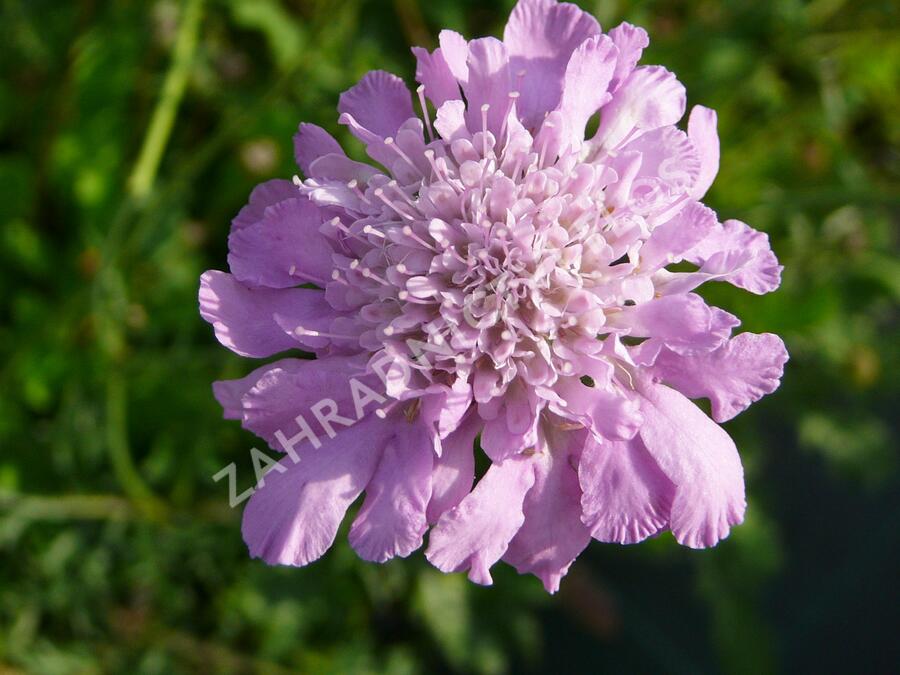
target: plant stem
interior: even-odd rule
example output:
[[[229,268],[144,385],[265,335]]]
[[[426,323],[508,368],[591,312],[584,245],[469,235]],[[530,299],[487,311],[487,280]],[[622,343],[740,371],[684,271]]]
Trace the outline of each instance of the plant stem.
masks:
[[[160,96],[155,108],[137,160],[128,181],[128,191],[133,198],[140,199],[144,198],[152,188],[161,159],[173,127],[178,107],[184,94],[197,43],[203,0],[188,0],[184,9],[173,51],[172,61],[165,78]]]

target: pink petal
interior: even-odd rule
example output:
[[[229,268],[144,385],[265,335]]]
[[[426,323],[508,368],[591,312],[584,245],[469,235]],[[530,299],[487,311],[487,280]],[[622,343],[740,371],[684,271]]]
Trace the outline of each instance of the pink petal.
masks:
[[[609,36],[617,48],[619,54],[614,74],[609,86],[610,91],[615,91],[634,69],[642,54],[643,49],[649,45],[649,39],[646,31],[642,28],[624,22],[609,32]]]
[[[468,80],[468,68],[467,64],[468,52],[468,44],[465,38],[461,35],[451,30],[446,29],[439,32],[439,39],[440,49],[444,59],[452,75],[461,85],[465,85]]]
[[[689,260],[701,266],[701,273],[709,274],[756,294],[763,294],[774,290],[780,285],[782,268],[771,250],[767,235],[752,228],[739,220],[727,220],[702,241],[685,257]]]
[[[672,73],[660,66],[644,66],[634,70],[613,95],[612,101],[604,107],[599,128],[593,142],[597,145],[609,149],[614,148],[632,135],[635,130],[644,132],[677,123],[684,113],[686,102],[685,88]]]
[[[435,567],[445,572],[468,571],[469,580],[482,585],[490,585],[492,581],[489,568],[503,556],[510,542],[524,522],[523,500],[535,481],[534,469],[530,457],[518,455],[492,465],[470,494],[455,507],[442,515],[431,531],[426,557]]]
[[[330,279],[333,267],[332,260],[333,248],[319,231],[323,218],[319,208],[304,197],[298,197],[282,201],[267,208],[262,219],[252,225],[234,230],[230,233],[228,262],[234,278],[245,284],[273,288],[289,288],[305,282],[312,282],[324,286]]]
[[[712,352],[683,356],[666,349],[662,350],[657,358],[652,370],[654,376],[675,388],[689,398],[709,398],[712,405],[712,418],[718,422],[724,422],[734,417],[756,401],[778,388],[788,356],[784,343],[776,334],[741,333]]]
[[[452,141],[462,138],[466,138],[470,135],[466,126],[465,116],[466,114],[466,107],[464,102],[460,100],[450,100],[445,102],[438,108],[434,124],[434,128],[445,141]]]
[[[692,108],[688,122],[688,135],[700,158],[700,173],[690,193],[691,197],[698,200],[704,196],[712,184],[719,169],[720,149],[717,131],[717,115],[714,110],[697,105]]]
[[[416,72],[416,80],[425,88],[424,93],[435,107],[440,107],[446,100],[459,100],[461,96],[459,85],[443,55],[443,50],[439,48],[432,52],[420,47],[411,47],[417,61]]]
[[[343,356],[304,360],[284,360],[266,371],[242,396],[240,402],[243,412],[243,426],[265,440],[277,451],[290,453],[299,448],[314,447],[322,444],[332,436],[342,436],[352,425],[330,423],[331,433],[325,428],[315,412],[322,401],[333,401],[338,415],[354,423],[359,421],[361,412],[363,418],[370,416],[383,400],[370,402],[357,411],[351,379],[377,393],[383,392],[383,387],[379,387],[376,376],[364,374],[365,360],[361,357],[348,358]],[[322,409],[323,416],[328,411]]]
[[[671,263],[680,261],[683,256],[718,227],[718,221],[715,213],[710,209],[697,202],[690,202],[669,221],[656,227],[649,238],[640,248],[640,266],[642,271],[651,272]]]
[[[688,191],[697,181],[701,167],[698,153],[687,135],[682,131],[672,126],[664,126],[644,133],[622,147],[621,153],[639,151],[642,157],[637,184],[650,182],[666,187],[671,195],[678,196]]]
[[[339,181],[344,184],[354,180],[363,185],[380,172],[370,165],[352,160],[342,154],[333,153],[320,156],[313,161],[307,174],[311,177]]]
[[[238,379],[217,381],[213,383],[213,392],[216,399],[223,408],[223,415],[225,419],[242,419],[244,415],[242,399],[264,376],[272,371],[294,372],[308,365],[310,361],[298,359],[284,359],[262,366],[254,370],[246,376]]]
[[[600,27],[594,18],[573,4],[567,3],[559,4],[551,0],[520,0],[514,8],[504,31],[503,41],[509,51],[511,72],[514,78],[515,89],[521,93],[517,105],[517,110],[526,127],[533,129],[539,125],[545,113],[554,110],[560,101],[566,67],[573,52],[587,39],[600,33]]]
[[[565,407],[557,411],[561,416],[583,424],[594,433],[609,439],[625,439],[633,437],[637,433],[641,420],[638,402],[624,393],[596,386],[592,387],[583,384],[578,377],[565,377],[559,379],[554,386],[555,391],[565,403]]]
[[[377,70],[368,72],[356,85],[339,96],[338,111],[342,114],[351,115],[363,128],[382,138],[394,136],[402,124],[414,115],[410,93],[402,79],[386,71]]]
[[[300,194],[298,187],[288,180],[275,179],[257,185],[250,194],[249,201],[232,221],[232,230],[240,229],[257,223],[264,218],[265,211],[268,207],[288,199],[298,198]]]
[[[427,527],[426,512],[432,489],[431,476],[434,453],[433,440],[424,424],[412,424],[401,418],[393,422],[396,432],[384,448],[377,470],[366,488],[365,500],[349,532],[349,542],[362,559],[377,562],[384,562],[396,556],[405,557],[420,547]]]
[[[731,527],[742,522],[746,506],[744,490],[743,471],[737,449],[727,433],[680,393],[664,385],[644,384],[640,390],[645,399],[642,408],[644,422],[640,432],[641,439],[659,466],[676,487],[670,515],[670,527],[678,542],[693,548],[710,547],[727,536]]]
[[[336,140],[324,129],[314,124],[306,123],[300,123],[298,131],[293,138],[296,162],[306,176],[311,178],[310,166],[316,158],[329,154],[344,155],[344,151]]]
[[[607,89],[617,61],[617,51],[611,40],[607,36],[598,35],[585,40],[573,53],[566,67],[559,106],[565,125],[566,141],[570,147],[579,147],[584,139],[584,131],[590,117],[600,109],[610,98]]]
[[[581,491],[576,470],[578,456],[586,435],[582,433],[552,431],[541,451],[532,457],[536,481],[524,500],[524,523],[510,543],[502,559],[516,568],[519,573],[531,573],[540,578],[547,592],[554,593],[558,590],[560,581],[574,561],[590,541],[590,533],[581,519]]]
[[[655,463],[639,436],[625,441],[598,441],[592,437],[587,439],[578,469],[582,494],[583,519],[593,537],[606,543],[633,544],[648,538],[666,527],[676,488]]]
[[[202,275],[199,294],[200,312],[202,317],[213,326],[218,341],[239,355],[260,358],[266,357],[285,350],[298,347],[298,343],[310,342],[301,336],[288,336],[275,320],[275,314],[293,318],[297,324],[321,326],[323,321],[328,321],[336,315],[324,299],[324,292],[310,289],[255,289],[244,286],[231,275],[223,272],[211,270]]]
[[[440,457],[434,460],[432,479],[432,493],[427,512],[427,519],[430,524],[436,522],[442,514],[454,507],[470,492],[474,479],[474,441],[483,424],[478,414],[469,414],[459,427],[442,441],[442,451]]]
[[[252,557],[262,557],[269,564],[303,566],[319,558],[332,544],[347,509],[362,492],[375,471],[380,453],[391,426],[375,416],[344,430],[333,439],[326,439],[321,448],[306,447],[299,453],[300,461],[296,464],[287,456],[279,464],[287,469],[283,474],[274,469],[266,475],[263,487],[257,489],[246,506],[243,517],[242,532]]]
[[[469,131],[474,133],[483,130],[482,105],[490,106],[486,116],[488,129],[498,136],[509,102],[509,94],[511,90],[507,51],[504,44],[495,38],[488,37],[471,41],[468,45],[469,51],[467,60],[468,80],[463,86],[467,101],[466,121]]]
[[[608,318],[607,325],[614,327],[626,327],[630,329],[630,335],[636,337],[652,337],[664,342],[669,348],[679,353],[693,353],[699,351],[709,351],[721,345],[730,335],[731,329],[740,323],[735,317],[717,308],[710,308],[699,295],[692,294],[668,295],[624,309]]]

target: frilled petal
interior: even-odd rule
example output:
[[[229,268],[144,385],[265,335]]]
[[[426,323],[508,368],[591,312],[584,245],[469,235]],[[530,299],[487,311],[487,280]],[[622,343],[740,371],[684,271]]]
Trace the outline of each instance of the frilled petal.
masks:
[[[265,211],[268,207],[288,199],[297,198],[300,194],[298,187],[288,180],[274,179],[258,185],[252,190],[248,202],[232,221],[232,231],[256,224],[264,218]]]
[[[465,38],[457,32],[445,29],[439,32],[439,42],[441,51],[448,68],[455,79],[463,86],[468,80],[468,68],[467,64],[468,52],[468,44]]]
[[[333,247],[319,231],[323,219],[319,208],[304,197],[297,195],[266,208],[263,218],[254,224],[233,230],[229,237],[229,266],[235,279],[245,284],[273,288],[288,288],[306,282],[312,282],[323,286],[331,279]]]
[[[666,349],[662,350],[654,363],[652,371],[654,377],[672,386],[689,398],[710,398],[713,419],[720,423],[731,419],[761,398],[777,389],[788,357],[784,342],[775,334],[741,333],[712,352],[683,356]]]
[[[696,246],[685,258],[701,266],[700,273],[725,281],[756,294],[763,294],[773,291],[780,285],[782,269],[770,247],[768,236],[737,220],[726,220],[721,227],[716,229]]]
[[[518,455],[491,466],[472,492],[455,507],[441,517],[431,531],[426,557],[435,567],[445,572],[468,571],[469,580],[482,585],[490,585],[492,581],[489,568],[503,556],[510,542],[524,522],[523,503],[525,496],[534,484],[535,474],[530,457]]]
[[[440,457],[434,460],[432,479],[432,494],[427,510],[427,521],[434,524],[444,513],[457,505],[470,492],[474,479],[474,441],[482,426],[483,422],[477,414],[471,412],[455,431],[442,440],[442,449]]]
[[[704,196],[712,184],[719,169],[720,149],[717,131],[717,113],[713,110],[699,105],[692,108],[688,122],[688,135],[698,154],[700,161],[700,172],[690,192],[691,197],[698,200]]]
[[[667,206],[676,198],[689,191],[696,182],[700,173],[700,164],[699,155],[687,135],[683,131],[671,126],[664,126],[644,133],[621,148],[621,153],[640,152],[642,159],[639,170],[636,175],[635,188],[632,194],[633,198],[639,202],[642,212],[654,211],[658,213],[661,206]]]
[[[468,80],[463,87],[467,98],[466,120],[469,131],[474,132],[481,131],[484,125],[483,116],[487,123],[487,129],[498,136],[508,107],[511,84],[507,51],[503,43],[495,38],[489,37],[469,41],[467,62]],[[483,106],[489,106],[484,113]]]
[[[383,138],[394,136],[404,122],[414,116],[410,92],[401,78],[385,71],[377,70],[368,72],[356,85],[339,96],[338,112],[351,115],[364,129]]]
[[[239,355],[261,358],[304,344],[313,348],[324,345],[322,341],[311,340],[302,334],[288,335],[279,324],[275,316],[289,317],[298,325],[326,327],[323,323],[337,316],[324,298],[324,291],[300,288],[288,289],[249,288],[238,281],[231,275],[220,271],[208,271],[201,276],[199,299],[201,316],[212,325],[219,342]]]
[[[609,36],[617,48],[618,52],[618,58],[613,77],[609,85],[610,92],[614,92],[634,69],[641,56],[643,51],[649,44],[649,38],[644,28],[633,26],[626,21],[609,31]]]
[[[316,175],[310,171],[310,166],[315,159],[328,154],[345,155],[344,151],[336,140],[324,129],[314,124],[306,123],[300,123],[298,131],[293,138],[296,162],[306,176],[311,177]]]
[[[301,447],[319,447],[329,438],[343,435],[346,429],[372,414],[386,400],[376,377],[365,372],[365,360],[359,357],[327,357],[309,361],[293,360],[265,372],[242,396],[243,426],[268,442],[274,450],[290,453]]]
[[[243,419],[244,411],[242,399],[263,377],[273,371],[291,373],[308,366],[311,362],[306,360],[298,359],[283,359],[263,366],[254,370],[246,376],[238,379],[217,381],[213,383],[213,392],[216,399],[223,408],[223,415],[225,419]]]
[[[596,386],[588,386],[582,383],[580,378],[562,378],[555,384],[554,389],[565,405],[557,411],[563,417],[581,423],[597,435],[610,439],[624,439],[631,438],[637,433],[641,420],[638,401],[622,392]]]
[[[526,127],[533,129],[537,127],[545,114],[557,107],[562,91],[564,74],[571,55],[585,40],[600,33],[600,26],[594,18],[572,3],[559,4],[553,0],[520,0],[513,10],[504,31],[503,41],[509,52],[511,70],[516,82],[515,87],[521,93],[516,107]]]
[[[576,469],[581,448],[585,438],[585,433],[552,431],[540,451],[532,457],[536,482],[526,495],[524,503],[524,523],[510,543],[502,559],[516,568],[519,573],[531,573],[540,578],[547,592],[554,593],[558,590],[560,581],[576,558],[590,542],[590,533],[581,519],[581,490]]]
[[[651,337],[662,342],[677,353],[690,353],[714,350],[729,337],[732,329],[740,323],[734,316],[717,308],[708,306],[699,295],[691,294],[665,296],[627,308],[609,318],[608,325],[627,328],[633,337]]]
[[[288,456],[278,463],[284,470],[271,470],[248,502],[243,515],[242,534],[252,556],[262,558],[270,564],[303,566],[319,558],[332,545],[338,528],[348,508],[368,484],[376,469],[381,448],[386,441],[390,426],[375,416],[344,430],[333,439],[326,439],[319,449],[306,445],[298,454],[300,461],[296,463]]]
[[[598,35],[585,40],[573,53],[565,70],[559,108],[564,124],[564,134],[567,147],[578,148],[584,140],[584,131],[590,117],[600,109],[611,97],[607,90],[617,61],[617,50],[610,39],[606,36]]]
[[[432,492],[432,464],[434,456],[434,439],[423,423],[410,423],[401,417],[392,423],[396,431],[383,450],[377,470],[366,488],[366,497],[349,533],[349,541],[361,558],[376,562],[384,562],[396,556],[405,557],[420,547],[427,527],[426,511]]]
[[[458,83],[449,66],[440,47],[432,52],[420,47],[413,47],[412,51],[417,60],[416,71],[416,79],[424,88],[424,93],[435,107],[440,107],[446,100],[457,100],[461,98],[461,94]]]
[[[641,438],[637,437],[623,441],[598,441],[593,438],[587,439],[578,467],[579,480],[582,491],[583,520],[594,538],[607,543],[632,544],[650,537],[666,527],[676,488],[661,470],[647,450]]]
[[[640,269],[645,272],[655,271],[671,263],[680,261],[686,253],[692,249],[718,227],[718,221],[715,213],[710,209],[697,202],[690,202],[669,221],[656,227],[640,250]]]
[[[684,87],[671,72],[660,66],[643,66],[635,69],[613,95],[612,101],[604,107],[600,125],[593,141],[595,145],[608,149],[614,148],[630,137],[636,130],[644,132],[676,123],[685,114],[686,96]]]
[[[746,506],[742,465],[734,443],[725,431],[706,416],[699,408],[678,392],[663,385],[645,383],[641,386],[643,422],[640,437],[650,454],[675,487],[670,516],[670,527],[678,542],[692,548],[710,547],[727,536],[732,526],[742,522]]]

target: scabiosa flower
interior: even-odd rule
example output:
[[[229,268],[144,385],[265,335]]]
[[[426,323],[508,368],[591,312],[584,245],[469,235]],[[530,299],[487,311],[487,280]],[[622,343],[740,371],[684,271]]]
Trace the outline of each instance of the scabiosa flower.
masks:
[[[473,582],[490,584],[490,567],[500,560],[538,576],[551,593],[589,540],[632,544],[668,529],[687,547],[713,546],[744,518],[743,470],[735,445],[719,425],[777,387],[788,354],[777,335],[733,333],[739,319],[706,303],[693,291],[705,281],[723,281],[761,295],[779,286],[781,270],[765,235],[734,219],[723,222],[700,202],[719,168],[715,112],[697,105],[689,116],[686,133],[675,126],[685,113],[685,89],[665,67],[636,65],[649,40],[643,29],[625,23],[604,35],[595,20],[575,6],[548,0],[520,0],[499,40],[442,32],[435,52],[414,48],[420,117],[401,78],[375,70],[339,98],[339,120],[364,146],[373,164],[353,162],[323,128],[303,123],[293,141],[303,177],[259,185],[234,221],[228,243],[231,274],[211,270],[201,278],[200,307],[222,344],[243,356],[262,358],[295,348],[316,354],[314,360],[285,357],[239,380],[215,383],[224,412],[286,454],[262,482],[245,509],[242,532],[252,554],[274,564],[305,565],[327,551],[348,508],[366,492],[348,536],[361,558],[381,562],[419,549],[430,526],[427,559],[442,571],[467,571]],[[475,482],[475,448],[486,453],[490,468]],[[714,423],[690,400],[709,398]],[[588,122],[599,113],[597,132],[585,139]]]

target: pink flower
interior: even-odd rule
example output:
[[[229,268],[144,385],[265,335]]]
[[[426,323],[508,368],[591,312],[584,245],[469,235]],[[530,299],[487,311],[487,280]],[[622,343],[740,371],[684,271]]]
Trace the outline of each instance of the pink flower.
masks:
[[[263,358],[293,348],[315,353],[316,360],[287,358],[258,369],[241,380],[215,383],[225,413],[287,454],[254,494],[244,512],[243,533],[252,555],[277,564],[306,565],[328,550],[349,505],[366,492],[348,537],[361,558],[379,562],[417,550],[431,527],[426,557],[442,571],[467,571],[473,582],[491,584],[490,566],[500,560],[538,576],[551,593],[590,539],[626,544],[669,530],[681,544],[696,548],[714,545],[744,518],[743,469],[734,443],[689,398],[709,398],[715,422],[725,422],[777,387],[788,355],[777,335],[732,332],[740,321],[692,292],[705,281],[724,281],[761,295],[779,286],[781,270],[765,235],[736,220],[723,222],[700,201],[717,172],[719,152],[714,111],[696,106],[684,132],[675,127],[685,112],[685,89],[665,67],[636,65],[649,40],[644,30],[625,23],[604,35],[596,21],[574,5],[547,0],[520,0],[500,39],[469,40],[445,30],[434,53],[415,47],[421,119],[401,78],[375,70],[339,98],[340,121],[365,145],[373,165],[352,161],[324,129],[303,123],[294,140],[298,164],[306,178],[262,183],[233,222],[229,243],[230,274],[211,270],[201,277],[200,307],[222,344],[244,356]],[[478,435],[491,466],[474,487],[475,440]],[[597,134],[584,139],[589,119],[600,112]],[[672,263],[688,263],[694,271],[668,271]]]

